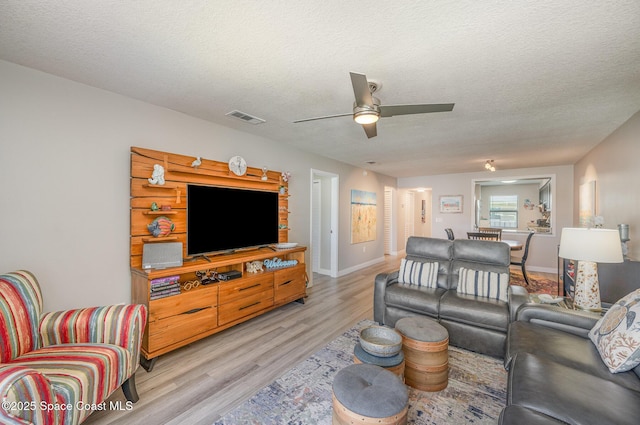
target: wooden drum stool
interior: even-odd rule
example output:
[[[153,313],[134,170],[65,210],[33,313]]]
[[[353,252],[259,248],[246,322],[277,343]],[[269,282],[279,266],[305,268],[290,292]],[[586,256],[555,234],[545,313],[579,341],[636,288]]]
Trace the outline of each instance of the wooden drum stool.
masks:
[[[401,381],[398,376],[387,370],[378,366],[366,364],[354,364],[340,370],[334,379],[332,400],[333,408],[332,424],[337,425],[348,425],[352,424],[371,425],[403,425],[407,423],[408,401],[408,392],[406,387]]]
[[[423,317],[410,317],[401,319],[396,322],[396,329],[402,336],[402,348],[405,355],[405,383],[414,388],[424,391],[439,391],[445,389],[448,384],[448,346],[449,338],[447,329],[434,320]]]
[[[371,364],[382,367],[399,376],[404,381],[404,371],[405,367],[404,354],[401,350],[398,354],[391,357],[383,357],[375,356],[365,351],[362,347],[360,343],[356,343],[354,350],[354,364]]]

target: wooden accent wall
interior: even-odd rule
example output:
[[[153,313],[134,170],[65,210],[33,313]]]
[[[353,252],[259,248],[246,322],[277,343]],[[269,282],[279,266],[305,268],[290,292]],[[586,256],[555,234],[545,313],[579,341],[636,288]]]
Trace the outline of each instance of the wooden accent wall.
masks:
[[[279,210],[280,224],[283,228],[279,232],[279,242],[288,242],[288,183],[281,180],[281,171],[267,170],[267,181],[262,181],[262,168],[248,167],[245,176],[237,176],[228,169],[228,163],[201,158],[201,164],[196,168],[190,166],[196,157],[169,153],[136,147],[131,147],[130,228],[130,266],[134,268],[142,268],[142,248],[144,243],[183,242],[183,257],[186,257],[186,192],[187,184],[196,184],[236,188],[255,189],[278,192],[281,186],[287,188],[286,194],[279,196]],[[156,238],[147,231],[147,225],[160,216],[165,216],[171,219],[175,225],[175,229],[169,236]],[[164,167],[165,185],[159,186],[149,184],[148,179],[152,176],[154,164],[159,164]],[[172,208],[168,211],[151,212],[151,205],[154,201],[158,206],[167,205]]]

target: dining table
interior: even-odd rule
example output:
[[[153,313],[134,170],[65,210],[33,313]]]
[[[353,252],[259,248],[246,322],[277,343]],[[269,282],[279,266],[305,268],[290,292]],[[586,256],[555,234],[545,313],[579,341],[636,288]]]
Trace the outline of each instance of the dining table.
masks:
[[[518,251],[523,249],[523,243],[515,240],[503,239],[500,241],[506,243],[510,246],[511,251]]]

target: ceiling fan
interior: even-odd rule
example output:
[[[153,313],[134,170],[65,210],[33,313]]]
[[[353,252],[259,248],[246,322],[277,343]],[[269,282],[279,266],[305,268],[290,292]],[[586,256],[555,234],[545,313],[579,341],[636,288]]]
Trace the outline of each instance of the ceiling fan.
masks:
[[[381,105],[379,99],[373,96],[375,92],[379,87],[378,83],[368,81],[366,75],[354,72],[350,72],[351,79],[355,97],[353,112],[340,114],[317,117],[292,121],[297,123],[352,115],[355,122],[362,125],[365,132],[368,138],[376,137],[377,133],[376,123],[380,117],[390,117],[396,115],[403,115],[427,113],[440,112],[448,112],[453,110],[454,103],[444,104],[423,104],[401,105]]]

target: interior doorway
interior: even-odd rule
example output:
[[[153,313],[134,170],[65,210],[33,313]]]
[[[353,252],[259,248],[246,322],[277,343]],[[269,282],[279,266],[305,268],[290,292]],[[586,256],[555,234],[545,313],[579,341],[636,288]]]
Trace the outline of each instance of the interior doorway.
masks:
[[[412,191],[407,191],[405,195],[405,220],[404,237],[405,245],[409,237],[415,235],[415,193]]]
[[[339,205],[338,196],[339,178],[337,174],[311,169],[311,221],[311,252],[312,272],[334,277],[338,277],[338,227]]]

